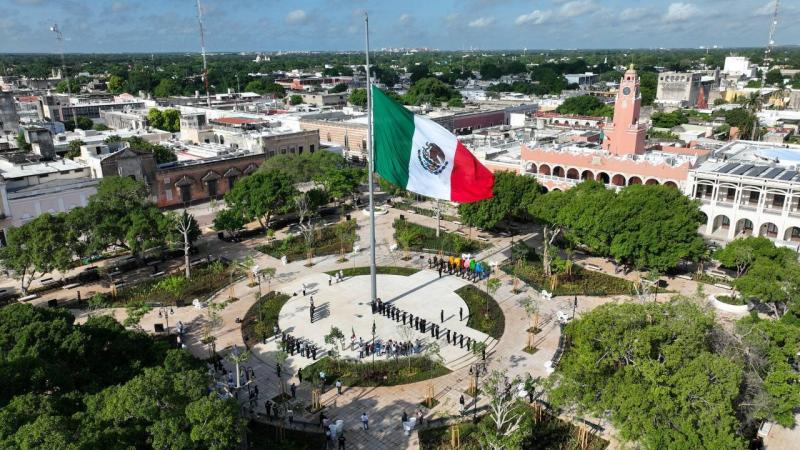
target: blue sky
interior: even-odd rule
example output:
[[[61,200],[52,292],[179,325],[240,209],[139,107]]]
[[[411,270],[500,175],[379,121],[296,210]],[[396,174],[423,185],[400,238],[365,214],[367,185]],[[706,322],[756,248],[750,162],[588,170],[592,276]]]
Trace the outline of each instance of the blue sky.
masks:
[[[639,0],[287,0],[204,0],[207,48],[211,51],[344,50],[363,48],[362,11],[370,12],[373,48],[392,47],[426,47],[444,49],[532,49],[732,46],[763,46],[766,42],[774,0]],[[0,52],[56,52],[55,38],[47,29],[56,21],[66,37],[66,52],[147,52],[196,51],[200,49],[194,0],[0,0]],[[776,39],[776,44],[800,44],[800,3],[784,1]]]

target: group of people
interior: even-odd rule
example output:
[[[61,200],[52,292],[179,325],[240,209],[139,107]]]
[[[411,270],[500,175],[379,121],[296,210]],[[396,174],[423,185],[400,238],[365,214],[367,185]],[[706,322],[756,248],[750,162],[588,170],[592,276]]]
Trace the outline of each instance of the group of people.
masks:
[[[377,337],[374,342],[365,342],[360,337],[357,345],[359,353],[359,358],[363,358],[368,357],[373,354],[378,355],[386,355],[387,357],[398,356],[409,356],[413,354],[421,352],[423,346],[418,338],[415,343],[408,341],[403,342],[390,339],[385,343]]]
[[[429,268],[437,268],[440,279],[443,273],[452,275],[456,275],[473,282],[480,281],[489,276],[489,267],[484,263],[471,258],[449,256],[448,258],[435,256],[428,259]]]
[[[283,350],[287,352],[293,357],[295,353],[299,353],[301,356],[310,358],[316,361],[318,349],[317,345],[304,339],[294,337],[294,336],[284,331],[281,335],[281,343]]]
[[[371,302],[371,307],[373,315],[377,313],[398,322],[402,322],[403,326],[407,324],[416,330],[422,333],[430,332],[433,338],[439,339],[441,333],[439,325],[431,323],[429,328],[427,320],[406,311],[402,310],[391,304],[383,303],[379,297],[375,302]]]
[[[342,270],[341,269],[333,275],[329,277],[329,286],[331,286],[335,280],[336,283],[342,282],[344,278],[344,274]]]

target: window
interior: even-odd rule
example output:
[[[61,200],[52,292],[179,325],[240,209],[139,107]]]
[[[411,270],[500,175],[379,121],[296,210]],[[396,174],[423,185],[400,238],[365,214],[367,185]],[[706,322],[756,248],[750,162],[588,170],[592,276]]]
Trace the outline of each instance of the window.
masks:
[[[315,149],[315,145],[313,144],[311,144],[309,150],[310,153],[314,153]]]
[[[773,196],[773,200],[772,205],[775,208],[782,208],[784,204],[785,200],[785,196],[777,194]]]
[[[165,192],[165,196],[167,201],[172,201],[173,199],[173,194],[171,189],[167,189]]]
[[[83,171],[83,169],[74,169],[73,172],[76,173],[82,173]]]
[[[749,203],[757,203],[759,199],[759,192],[755,191],[750,191],[749,194]]]
[[[233,189],[237,177],[235,176],[231,176],[229,177],[228,178],[228,189],[229,191]]]
[[[49,174],[41,174],[40,176],[39,174],[39,179],[45,178],[49,177]]]
[[[167,177],[164,178],[164,183],[165,185],[170,184],[171,184],[171,178]]]
[[[298,146],[298,154],[302,154],[304,149],[304,146],[300,145],[302,146]]]

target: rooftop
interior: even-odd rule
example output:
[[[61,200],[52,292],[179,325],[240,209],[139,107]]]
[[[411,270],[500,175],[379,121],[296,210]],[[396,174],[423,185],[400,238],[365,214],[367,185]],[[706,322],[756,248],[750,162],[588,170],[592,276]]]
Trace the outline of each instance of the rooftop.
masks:
[[[734,141],[722,147],[713,154],[713,158],[700,166],[696,171],[774,180],[788,182],[800,182],[800,146],[751,141]]]
[[[57,161],[37,162],[31,162],[16,164],[4,159],[0,159],[0,175],[5,179],[9,179],[20,178],[29,176],[42,175],[65,171],[80,169],[84,169],[89,167],[85,164],[68,159],[62,159]]]

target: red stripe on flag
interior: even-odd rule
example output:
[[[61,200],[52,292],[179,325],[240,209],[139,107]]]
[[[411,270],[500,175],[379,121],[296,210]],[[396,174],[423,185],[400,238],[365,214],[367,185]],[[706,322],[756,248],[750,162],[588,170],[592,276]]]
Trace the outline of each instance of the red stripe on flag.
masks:
[[[494,181],[493,173],[482,165],[462,143],[458,141],[455,154],[453,170],[451,176],[451,201],[462,203],[468,203],[490,198],[493,196],[492,190]]]

